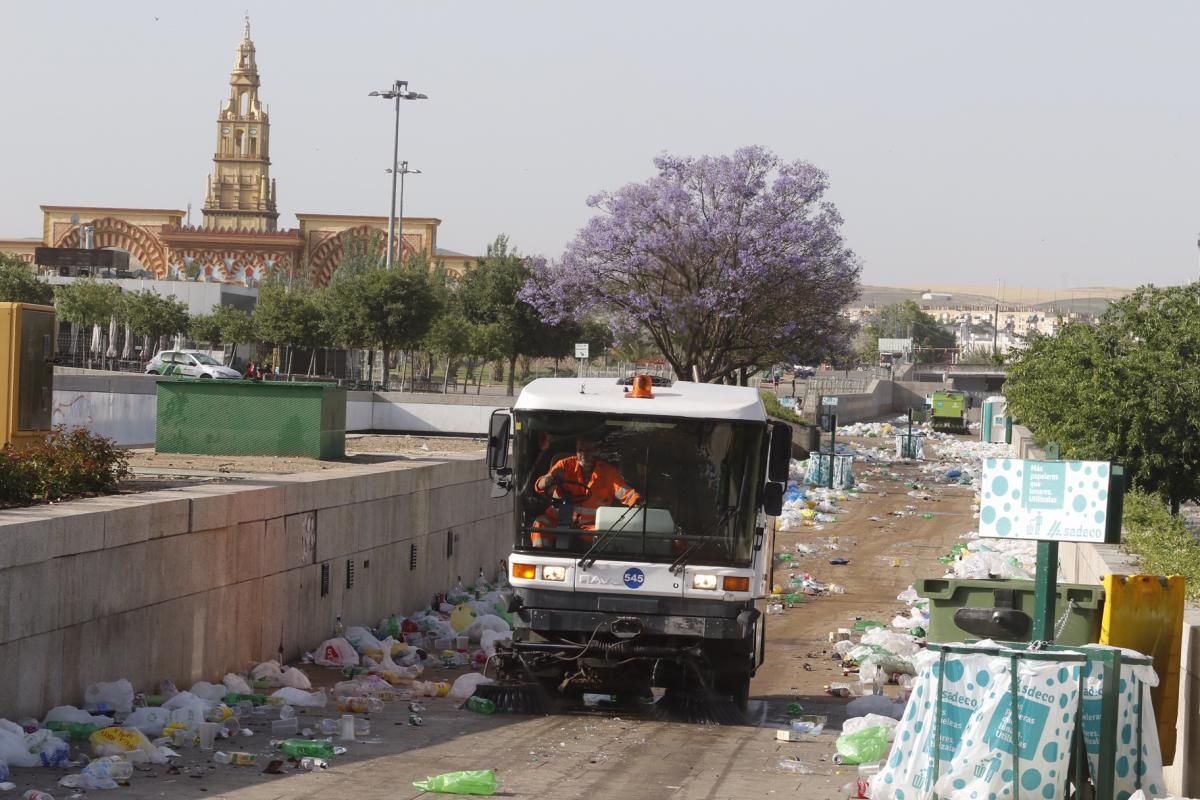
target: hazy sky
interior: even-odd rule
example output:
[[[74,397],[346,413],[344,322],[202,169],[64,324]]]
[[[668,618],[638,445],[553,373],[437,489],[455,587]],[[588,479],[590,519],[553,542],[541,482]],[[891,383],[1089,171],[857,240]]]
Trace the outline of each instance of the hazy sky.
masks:
[[[617,0],[521,2],[142,2],[0,2],[0,25],[5,31],[4,80],[0,82],[0,236],[39,236],[41,203],[184,208],[191,201],[197,222],[215,141],[215,122],[248,8],[263,84],[260,97],[270,105],[272,174],[278,182],[282,226],[293,227],[298,212],[387,214],[393,109],[367,93],[402,78],[432,99],[402,106],[400,154],[425,173],[408,179],[405,213],[442,218],[439,246],[474,253],[502,231],[524,252],[556,255],[589,215],[586,196],[649,176],[656,153],[724,153],[746,144],[763,144],[788,159],[807,159],[828,172],[849,242],[864,260],[864,282],[881,284],[995,283],[1048,287],[1182,282],[1197,277],[1200,222],[1200,4],[1189,2],[747,2]]]

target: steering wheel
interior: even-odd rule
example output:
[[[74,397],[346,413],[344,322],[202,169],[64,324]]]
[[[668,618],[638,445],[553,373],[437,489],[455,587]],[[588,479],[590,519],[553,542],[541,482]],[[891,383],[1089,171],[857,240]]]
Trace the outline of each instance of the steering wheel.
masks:
[[[577,503],[584,501],[590,497],[590,489],[587,485],[577,481],[559,478],[548,487],[548,492],[558,488],[562,495],[553,499],[566,502]]]

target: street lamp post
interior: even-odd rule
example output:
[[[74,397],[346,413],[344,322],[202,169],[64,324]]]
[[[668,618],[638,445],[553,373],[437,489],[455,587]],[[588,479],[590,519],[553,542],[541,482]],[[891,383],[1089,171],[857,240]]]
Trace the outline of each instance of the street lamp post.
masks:
[[[391,268],[393,263],[395,236],[396,202],[396,177],[399,173],[398,146],[400,101],[428,99],[427,95],[420,93],[409,91],[407,81],[395,80],[391,89],[382,91],[371,91],[369,96],[395,101],[395,112],[391,203],[388,228],[386,259],[385,263],[387,268]]]
[[[395,177],[398,171],[400,178],[398,224],[397,228],[398,240],[398,250],[401,256],[403,255],[403,230],[404,208],[405,176],[408,174],[422,174],[422,171],[418,169],[409,169],[407,161],[400,161],[398,169],[388,169],[387,172],[393,174],[393,185],[395,182]]]

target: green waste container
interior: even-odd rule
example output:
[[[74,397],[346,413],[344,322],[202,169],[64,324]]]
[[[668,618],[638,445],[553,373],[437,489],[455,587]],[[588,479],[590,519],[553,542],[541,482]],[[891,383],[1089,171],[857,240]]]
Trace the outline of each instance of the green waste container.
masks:
[[[930,623],[927,630],[929,642],[963,642],[968,640],[991,639],[1013,642],[1029,642],[1032,636],[1035,591],[1033,582],[1025,580],[926,579],[916,581],[914,587],[918,595],[930,599]],[[1055,617],[1055,630],[1073,602],[1055,644],[1073,646],[1098,642],[1103,608],[1104,589],[1097,585],[1058,584]]]
[[[296,456],[325,459],[345,456],[346,391],[332,384],[292,382],[264,382],[184,379],[160,380],[157,386],[156,451],[163,453],[177,453],[240,456]]]

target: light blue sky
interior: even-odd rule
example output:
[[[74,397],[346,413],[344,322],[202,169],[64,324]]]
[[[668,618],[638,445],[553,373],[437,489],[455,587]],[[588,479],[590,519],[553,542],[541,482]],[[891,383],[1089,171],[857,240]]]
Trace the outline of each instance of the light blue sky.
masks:
[[[521,251],[556,255],[588,216],[587,195],[650,175],[653,155],[720,153],[754,142],[827,170],[849,240],[864,260],[864,282],[880,284],[995,283],[1048,287],[1182,282],[1198,275],[1200,157],[1200,3],[783,2],[632,1],[284,3],[26,2],[6,1],[0,15],[6,34],[0,142],[0,237],[40,234],[39,203],[179,207],[193,202],[197,221],[214,144],[214,125],[248,6],[272,127],[272,158],[284,226],[294,225],[294,212],[387,213],[392,128],[390,106],[366,95],[400,77],[432,99],[402,107],[401,156],[425,172],[409,179],[405,212],[442,218],[440,246],[478,253],[497,232],[507,232]]]

